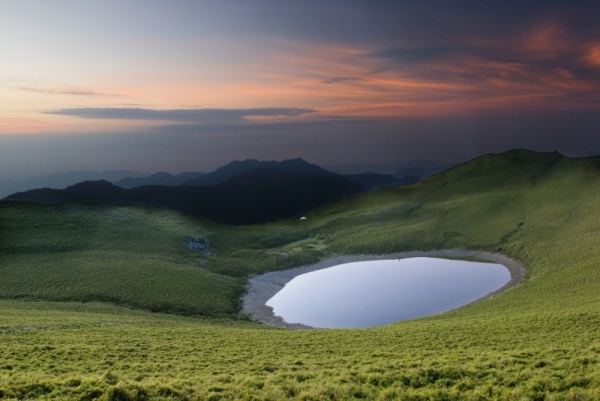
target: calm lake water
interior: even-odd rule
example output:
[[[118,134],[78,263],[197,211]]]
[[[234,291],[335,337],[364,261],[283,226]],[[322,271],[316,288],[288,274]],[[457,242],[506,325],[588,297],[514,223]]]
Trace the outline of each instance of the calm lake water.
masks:
[[[320,328],[353,328],[377,326],[408,319],[436,314],[454,309],[474,301],[502,287],[511,280],[508,268],[500,264],[422,257],[398,260],[383,260],[343,264],[297,276],[266,303],[274,309],[275,315],[280,315],[287,323],[299,323]]]

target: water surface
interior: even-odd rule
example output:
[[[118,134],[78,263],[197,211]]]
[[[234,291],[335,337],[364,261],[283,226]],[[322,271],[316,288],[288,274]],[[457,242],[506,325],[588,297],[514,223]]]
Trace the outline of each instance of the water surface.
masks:
[[[511,280],[510,273],[505,266],[493,263],[423,257],[396,260],[381,260],[343,264],[297,276],[286,284],[284,288],[267,301],[267,305],[274,309],[274,314],[280,316],[288,323],[298,323],[321,328],[347,328],[370,327],[445,312],[470,303],[502,287]]]

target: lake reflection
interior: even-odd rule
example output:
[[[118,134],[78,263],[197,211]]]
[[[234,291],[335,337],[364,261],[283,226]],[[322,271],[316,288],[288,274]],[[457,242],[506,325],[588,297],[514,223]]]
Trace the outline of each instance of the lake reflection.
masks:
[[[343,264],[297,276],[266,303],[274,309],[274,314],[281,316],[287,323],[298,323],[321,328],[355,328],[382,325],[403,320],[436,314],[454,309],[474,301],[502,287],[511,280],[508,268],[500,264],[422,257],[398,260],[382,260]]]

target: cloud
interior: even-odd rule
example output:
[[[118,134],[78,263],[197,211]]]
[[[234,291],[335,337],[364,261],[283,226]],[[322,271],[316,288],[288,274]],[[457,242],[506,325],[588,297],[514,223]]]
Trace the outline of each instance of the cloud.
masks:
[[[384,82],[390,89],[390,98],[379,102],[381,110],[398,108],[398,114],[403,112],[401,105],[407,113],[422,115],[443,115],[499,113],[509,110],[520,112],[545,112],[560,110],[599,110],[600,70],[600,46],[590,38],[571,31],[565,23],[541,21],[532,27],[513,34],[503,35],[493,38],[478,38],[461,41],[445,41],[416,43],[384,48],[369,52],[368,57],[379,62],[377,77],[365,77],[364,82],[381,93]]]
[[[45,89],[26,87],[20,87],[19,90],[38,93],[57,94],[71,95],[82,96],[96,96],[119,97],[126,97],[127,95],[107,93],[97,92],[86,90],[73,88],[61,89]]]
[[[587,60],[588,64],[594,67],[600,67],[600,44],[595,44],[590,47],[590,48],[586,57],[586,62]]]
[[[379,58],[390,59],[403,63],[419,63],[431,60],[451,53],[455,50],[454,47],[424,47],[420,48],[389,48],[371,53],[371,56]]]
[[[358,81],[362,78],[354,77],[334,77],[321,81],[324,83],[330,84],[347,82],[350,81]]]
[[[130,120],[159,121],[168,121],[184,123],[228,123],[245,121],[246,118],[259,117],[295,117],[316,112],[316,110],[310,109],[288,108],[265,108],[243,109],[175,109],[163,110],[136,108],[70,108],[44,112],[47,114],[70,116],[89,119],[107,119]]]

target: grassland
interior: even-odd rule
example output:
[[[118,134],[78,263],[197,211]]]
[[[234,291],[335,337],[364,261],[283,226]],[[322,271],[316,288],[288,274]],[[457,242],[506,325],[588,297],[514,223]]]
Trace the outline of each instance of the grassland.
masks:
[[[223,226],[164,210],[137,208],[110,208],[75,205],[50,206],[16,203],[0,203],[0,365],[0,395],[8,399],[281,399],[546,400],[600,400],[600,204],[600,159],[567,159],[559,155],[514,151],[505,154],[484,156],[415,185],[349,198],[312,211],[304,221],[293,219],[246,227]],[[237,315],[246,279],[252,274],[299,265],[336,255],[454,248],[499,251],[526,264],[529,273],[525,283],[497,297],[443,315],[369,329],[294,331],[265,328]],[[206,256],[182,244],[189,235],[207,238],[214,256]]]

